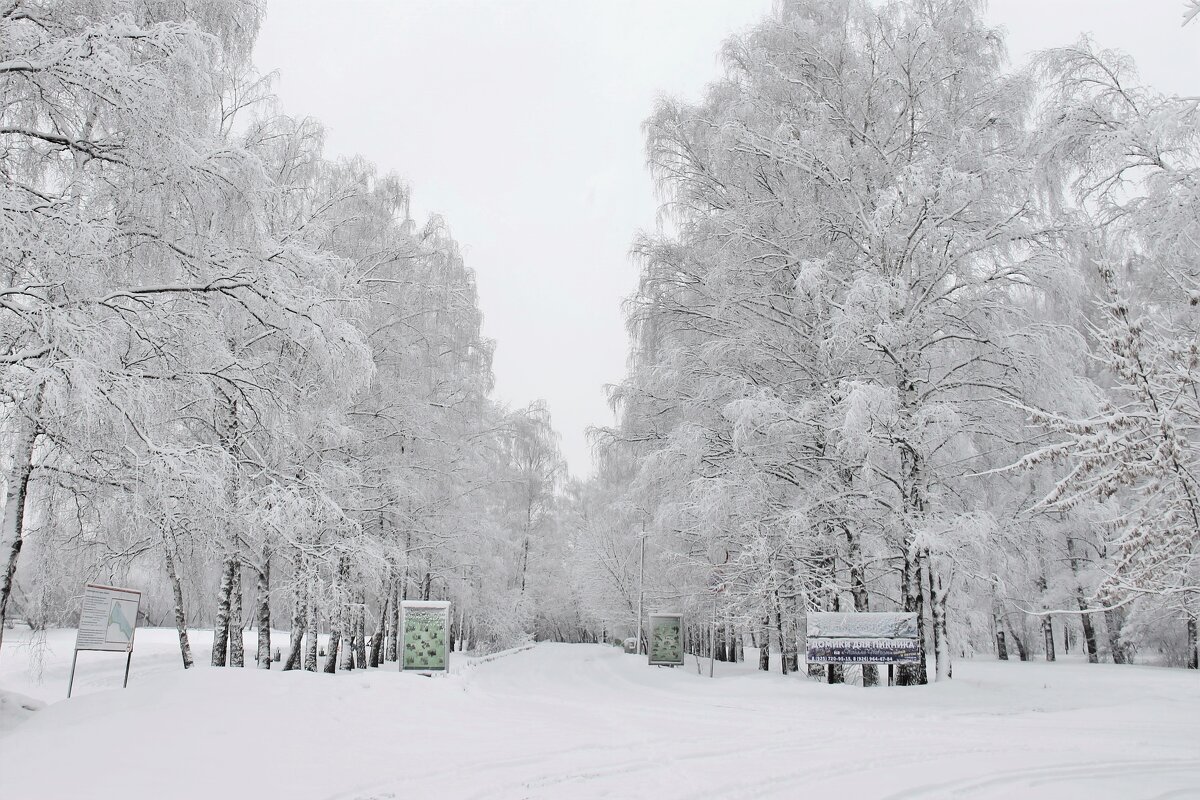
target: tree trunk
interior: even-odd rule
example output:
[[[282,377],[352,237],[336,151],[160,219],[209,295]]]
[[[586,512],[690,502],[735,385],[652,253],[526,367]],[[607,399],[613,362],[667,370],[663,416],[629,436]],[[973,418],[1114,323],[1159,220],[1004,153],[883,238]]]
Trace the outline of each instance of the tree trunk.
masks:
[[[1081,623],[1083,631],[1085,649],[1089,663],[1098,663],[1098,653],[1093,623],[1089,612],[1087,603],[1082,586],[1078,579],[1079,575],[1079,564],[1075,552],[1074,537],[1068,535],[1066,539],[1069,563],[1075,579],[1076,602],[1081,613]]]
[[[355,638],[356,642],[355,655],[357,668],[365,669],[367,664],[366,617],[365,592],[359,592],[359,600],[355,608]]]
[[[861,539],[847,523],[842,525],[847,539],[848,547],[848,559],[850,583],[850,590],[856,612],[869,612],[870,608],[868,591],[866,587],[865,574],[865,567],[862,560]],[[863,664],[862,669],[863,687],[877,686],[879,681],[878,674],[878,669],[877,665]]]
[[[1193,613],[1189,613],[1186,619],[1187,645],[1187,669],[1196,669],[1200,668],[1200,651],[1198,647],[1197,615]]]
[[[1043,636],[1045,656],[1047,662],[1052,662],[1056,660],[1055,655],[1055,647],[1052,622],[1050,615],[1046,614],[1041,617],[1041,628]],[[1044,574],[1040,574],[1038,584],[1039,590],[1043,596],[1042,607],[1044,611],[1046,607],[1044,596],[1048,587],[1048,583]]]
[[[283,667],[284,671],[294,670],[300,667],[302,662],[302,645],[306,629],[305,621],[306,617],[306,603],[303,588],[305,584],[305,569],[302,557],[297,555],[293,572],[293,588],[292,595],[293,605],[289,638],[290,651],[286,662]]]
[[[339,560],[338,584],[336,594],[339,609],[337,646],[334,645],[334,637],[331,632],[331,655],[335,646],[341,656],[339,666],[344,670],[352,670],[354,666],[354,654],[352,643],[354,632],[354,618],[351,606],[352,595],[350,591],[350,564],[348,556],[344,555]],[[332,671],[327,668],[327,672]]]
[[[783,626],[786,638],[782,647],[782,659],[787,663],[788,671],[793,673],[799,671],[798,636],[799,612],[797,606],[797,601],[794,596],[791,603],[784,602],[780,608],[783,615]]]
[[[338,665],[338,657],[342,633],[339,626],[335,624],[331,629],[326,659],[323,670],[326,673],[332,674],[336,672]]]
[[[922,570],[922,553],[913,539],[912,527],[927,512],[922,457],[911,442],[901,439],[897,444],[900,468],[901,503],[905,525],[903,546],[902,589],[905,612],[915,612],[917,616],[920,663],[914,665],[898,664],[897,685],[923,685],[928,682],[925,647],[928,640],[925,626]],[[897,377],[899,404],[898,413],[902,424],[910,425],[918,402],[916,382],[906,367],[900,367]]]
[[[243,616],[242,567],[240,559],[233,558],[233,580],[231,586],[229,608],[229,662],[231,667],[244,667],[244,661]]]
[[[227,663],[227,652],[229,644],[231,595],[234,576],[237,566],[236,561],[229,559],[224,562],[222,578],[218,593],[218,601],[216,617],[214,628],[214,636],[211,660],[211,665],[215,667],[224,667]]]
[[[393,662],[398,661],[399,641],[400,581],[395,581],[391,591],[392,601],[390,609],[390,618],[386,661]]]
[[[1124,614],[1118,610],[1109,609],[1104,612],[1104,617],[1110,653],[1114,664],[1125,664],[1130,663],[1128,649],[1121,643],[1121,633],[1124,622]]]
[[[780,643],[781,659],[781,670],[782,674],[787,675],[789,671],[789,664],[786,655],[787,648],[783,610],[782,610],[777,588],[774,592],[774,604],[776,620],[776,627]]]
[[[185,670],[193,667],[193,661],[187,629],[187,623],[181,584],[174,558],[173,551],[176,545],[174,537],[169,533],[165,521],[160,530],[163,542],[164,561],[168,579],[172,590],[174,606],[174,614],[183,665]]]
[[[262,669],[270,669],[271,661],[271,623],[270,600],[270,561],[271,555],[269,550],[264,550],[262,567],[258,572],[258,576],[256,588],[257,612],[256,619],[257,629],[257,666]]]
[[[1023,662],[1030,660],[1028,650],[1022,638],[1017,633],[1014,626],[1009,623],[1008,626],[1009,633],[1018,651],[1019,660]]]
[[[304,670],[316,673],[318,669],[318,615],[316,603],[315,583],[310,576],[306,604],[306,644],[304,660]]]
[[[0,644],[2,644],[7,606],[12,595],[16,569],[23,544],[24,526],[28,489],[32,474],[34,450],[39,431],[39,420],[44,393],[44,384],[39,383],[34,390],[33,407],[27,415],[17,410],[19,431],[14,443],[12,467],[7,481],[6,498],[2,525],[0,529],[0,552],[4,560],[3,571],[0,575]]]
[[[928,573],[930,603],[932,622],[936,680],[946,680],[952,678],[952,666],[947,624],[947,593],[942,582],[941,574],[934,561],[926,550],[926,557]]]
[[[904,601],[904,611],[915,612],[917,616],[920,657],[919,663],[914,665],[906,664],[897,665],[896,684],[900,686],[915,685],[923,685],[928,683],[925,651],[926,633],[925,629],[921,572],[922,562],[920,551],[913,547],[905,547],[901,579]]]
[[[759,638],[759,669],[763,671],[769,671],[770,651],[770,612],[765,615]]]
[[[383,649],[390,603],[390,592],[385,589],[383,604],[376,629],[372,637],[368,663],[370,667],[377,668],[381,666],[383,658]]]
[[[1008,660],[1008,656],[1005,632],[1001,617],[1000,609],[998,601],[993,601],[993,624],[995,635],[998,659],[1001,660]]]

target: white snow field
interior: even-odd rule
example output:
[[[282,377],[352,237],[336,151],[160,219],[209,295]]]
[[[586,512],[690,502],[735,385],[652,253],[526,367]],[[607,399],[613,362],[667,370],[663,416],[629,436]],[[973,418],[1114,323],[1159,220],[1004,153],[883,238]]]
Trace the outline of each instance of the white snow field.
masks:
[[[81,653],[74,699],[64,700],[74,631],[49,633],[40,684],[30,670],[28,633],[6,631],[0,670],[0,797],[4,800],[160,800],[262,798],[297,800],[383,800],[387,798],[897,798],[1200,798],[1200,674],[1180,670],[1088,664],[963,661],[956,664],[954,680],[926,687],[862,689],[756,672],[753,663],[717,665],[717,679],[697,674],[691,658],[686,669],[648,668],[643,659],[606,646],[544,644],[484,663],[467,664],[461,657],[449,676],[423,677],[388,668],[331,675],[246,669],[180,668],[173,630],[139,629],[128,690],[119,688],[125,658],[118,654]],[[192,641],[198,661],[207,662],[211,639],[197,631]]]

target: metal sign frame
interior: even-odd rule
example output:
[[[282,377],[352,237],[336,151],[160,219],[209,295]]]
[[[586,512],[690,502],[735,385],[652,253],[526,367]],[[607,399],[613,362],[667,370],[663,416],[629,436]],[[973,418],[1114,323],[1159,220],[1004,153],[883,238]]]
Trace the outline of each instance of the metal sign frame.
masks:
[[[431,675],[448,673],[450,662],[450,622],[449,615],[451,603],[447,601],[428,601],[402,600],[400,606],[400,653],[398,658],[400,671]],[[419,631],[415,628],[418,619],[429,622],[438,621],[440,630],[432,630],[428,624],[422,625]],[[416,656],[419,644],[433,649],[423,650],[424,656],[420,658]],[[431,658],[436,660],[440,654],[440,665],[428,662]],[[414,624],[414,631],[409,630],[410,619]]]
[[[81,605],[80,618],[69,677],[67,697],[71,698],[78,654],[81,650],[108,652],[126,652],[127,658],[122,687],[127,688],[142,592],[138,590],[97,584],[85,584]],[[118,629],[115,635],[109,632],[114,626]]]
[[[649,617],[647,643],[648,664],[655,666],[683,666],[686,652],[686,630],[684,624],[684,614],[677,612],[664,612],[651,613]],[[670,628],[669,621],[674,621],[674,628],[677,641],[678,658],[656,658],[656,631],[660,627],[659,623],[669,623],[661,627]],[[662,656],[661,648],[657,655]]]

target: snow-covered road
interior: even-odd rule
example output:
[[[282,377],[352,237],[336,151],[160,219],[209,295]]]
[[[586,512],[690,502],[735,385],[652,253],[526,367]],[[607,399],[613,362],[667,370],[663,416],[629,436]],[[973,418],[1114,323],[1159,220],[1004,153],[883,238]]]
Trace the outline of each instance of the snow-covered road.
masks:
[[[755,672],[751,664],[719,665],[716,680],[688,669],[649,668],[642,659],[605,646],[545,644],[444,677],[428,678],[385,670],[329,675],[201,668],[184,673],[171,657],[169,632],[141,631],[129,690],[119,688],[120,657],[90,660],[73,700],[52,703],[0,737],[0,797],[11,800],[286,797],[290,800],[382,800],[386,798],[793,798],[806,795],[877,798],[1200,798],[1200,675],[1177,670],[1080,664],[961,662],[953,681],[927,687],[865,690]],[[0,688],[60,701],[71,640],[54,634],[42,684],[35,684],[23,667],[24,655],[6,640],[0,671]]]

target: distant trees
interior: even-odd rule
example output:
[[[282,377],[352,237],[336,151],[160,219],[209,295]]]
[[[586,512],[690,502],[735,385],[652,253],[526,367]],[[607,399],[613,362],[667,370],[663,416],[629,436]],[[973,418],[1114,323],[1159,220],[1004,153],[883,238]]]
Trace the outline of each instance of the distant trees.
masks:
[[[0,7],[0,346],[6,486],[0,616],[36,572],[44,596],[22,595],[25,616],[61,595],[55,614],[69,615],[80,582],[90,579],[142,585],[152,621],[176,623],[185,668],[194,662],[188,626],[214,625],[213,666],[244,666],[244,627],[257,627],[256,665],[272,666],[271,623],[291,627],[286,668],[318,669],[319,631],[332,631],[324,666],[328,671],[396,660],[398,603],[406,597],[453,599],[458,643],[501,648],[534,632],[533,600],[509,624],[495,625],[496,607],[541,584],[542,565],[564,575],[555,501],[563,469],[545,408],[508,412],[490,401],[492,344],[482,336],[474,278],[440,218],[420,226],[410,217],[408,187],[361,159],[331,160],[323,154],[320,124],[284,116],[248,63],[262,8],[249,0],[196,4],[115,0],[45,4],[16,0]],[[482,591],[477,579],[492,557],[504,583]]]
[[[601,437],[610,451],[596,480],[616,503],[642,509],[653,543],[652,592],[705,615],[714,574],[727,588],[720,601],[742,631],[782,650],[785,672],[802,637],[805,610],[916,610],[940,678],[950,677],[951,653],[1005,638],[1024,660],[1036,647],[1054,654],[1054,617],[1026,617],[1038,609],[1085,612],[1056,618],[1096,655],[1095,625],[1103,618],[1107,650],[1118,663],[1129,659],[1125,611],[1110,607],[1137,592],[1176,597],[1185,618],[1195,597],[1196,522],[1192,515],[1189,349],[1197,336],[1186,320],[1195,263],[1194,105],[1134,89],[1119,68],[1086,48],[1047,54],[1030,72],[1005,72],[1002,34],[986,25],[977,2],[793,2],[724,48],[726,74],[696,106],[665,100],[646,124],[648,160],[659,181],[667,229],[635,243],[643,274],[629,311],[633,347],[629,375],[614,395],[621,423]],[[597,552],[612,551],[608,588],[618,590],[629,578],[613,533],[588,524],[585,534]],[[1130,286],[1163,312],[1152,322],[1129,311]],[[899,670],[900,683],[924,683],[924,664]],[[1058,457],[1072,465],[1067,476],[1045,465]],[[1034,81],[1048,90],[1035,106]]]

